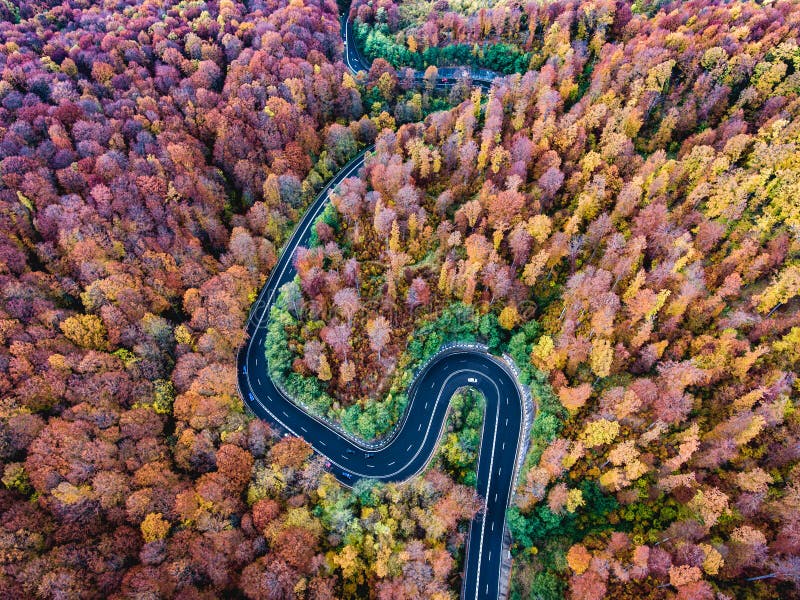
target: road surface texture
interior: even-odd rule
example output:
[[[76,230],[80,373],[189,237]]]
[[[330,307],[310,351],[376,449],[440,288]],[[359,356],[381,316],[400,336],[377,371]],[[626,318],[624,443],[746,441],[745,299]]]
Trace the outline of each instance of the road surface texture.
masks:
[[[485,501],[485,507],[471,523],[462,594],[465,599],[495,599],[499,596],[506,509],[510,500],[522,430],[523,400],[513,373],[504,362],[480,350],[456,347],[442,351],[421,370],[410,387],[408,408],[393,436],[384,444],[368,447],[357,443],[340,433],[336,428],[306,412],[283,393],[269,377],[264,348],[270,308],[279,293],[280,287],[296,277],[292,259],[297,248],[308,244],[313,223],[328,203],[330,193],[344,178],[356,176],[371,148],[367,148],[337,173],[317,197],[298,225],[252,309],[248,323],[249,344],[239,353],[238,384],[244,401],[257,416],[307,440],[316,452],[328,459],[331,473],[342,483],[351,487],[360,478],[388,482],[401,482],[422,471],[434,453],[444,426],[450,398],[461,387],[470,386],[480,391],[487,401],[477,472],[478,492]],[[466,73],[472,74],[472,84],[489,88],[492,74],[460,68],[441,69],[437,86],[449,87]],[[350,22],[342,18],[342,33],[345,44],[345,62],[352,71],[367,70],[368,66],[355,47]]]

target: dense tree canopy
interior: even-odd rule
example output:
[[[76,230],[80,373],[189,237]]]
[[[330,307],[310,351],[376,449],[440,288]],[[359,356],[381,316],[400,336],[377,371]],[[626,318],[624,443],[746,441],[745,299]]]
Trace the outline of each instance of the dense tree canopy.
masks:
[[[246,413],[235,386],[235,359],[249,308],[298,216],[324,182],[362,147],[377,142],[361,173],[344,181],[314,228],[313,244],[294,255],[297,279],[284,288],[270,318],[269,368],[299,400],[364,438],[386,434],[401,415],[413,370],[449,339],[479,339],[515,359],[539,406],[509,523],[514,539],[514,598],[789,598],[800,579],[800,434],[797,410],[800,357],[800,206],[798,202],[800,15],[796,2],[638,2],[596,0],[481,6],[448,0],[400,5],[387,0],[354,2],[359,39],[376,59],[368,73],[352,76],[344,69],[336,3],[313,0],[0,0],[0,596],[17,597],[452,598],[457,592],[467,522],[481,504],[470,487],[482,404],[470,394],[459,396],[439,456],[428,471],[405,485],[340,487],[303,440],[283,437]],[[431,68],[420,86],[400,65],[479,64],[510,74],[484,93],[465,82],[437,95]]]

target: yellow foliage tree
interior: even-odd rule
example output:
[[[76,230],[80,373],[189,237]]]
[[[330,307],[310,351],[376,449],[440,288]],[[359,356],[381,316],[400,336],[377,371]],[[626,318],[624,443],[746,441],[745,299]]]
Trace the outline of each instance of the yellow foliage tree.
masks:
[[[581,489],[571,489],[568,493],[566,505],[566,508],[569,513],[574,513],[577,508],[585,505],[585,501],[583,497]]]
[[[640,269],[633,278],[626,289],[622,296],[623,303],[629,304],[634,299],[646,280],[646,274],[644,270]]]
[[[333,555],[333,563],[341,569],[344,580],[361,580],[360,573],[362,569],[361,561],[359,560],[358,551],[352,546],[348,544],[338,553]]]
[[[546,265],[550,254],[545,250],[541,250],[531,258],[524,268],[522,279],[525,284],[529,286],[535,285],[537,279]]]
[[[267,177],[263,185],[262,190],[265,203],[269,206],[277,206],[281,200],[278,178],[274,173],[270,173]]]
[[[148,513],[140,526],[141,531],[145,542],[149,543],[155,541],[164,539],[168,533],[170,528],[170,523],[162,517],[162,513]]]
[[[48,363],[53,369],[61,371],[69,371],[70,369],[69,365],[64,355],[56,353],[57,354],[51,354],[48,358]]]
[[[605,419],[601,419],[587,424],[581,437],[581,440],[587,448],[591,448],[611,443],[617,436],[620,430],[620,426],[618,422]]]
[[[675,59],[670,59],[659,64],[652,68],[648,73],[645,82],[645,89],[649,91],[664,92],[669,82],[674,67],[676,63]]]
[[[702,566],[703,570],[709,575],[716,575],[724,564],[724,560],[720,552],[718,551],[712,545],[702,543],[698,546],[705,552],[705,557]]]
[[[187,326],[183,324],[176,326],[174,332],[175,338],[178,343],[186,345],[194,348],[194,340],[191,332]]]
[[[77,345],[83,348],[97,350],[103,350],[107,349],[107,331],[101,319],[95,315],[75,315],[64,320],[60,325],[61,330],[68,339]]]
[[[760,357],[769,352],[769,348],[765,345],[760,345],[752,350],[746,352],[743,356],[735,358],[732,362],[732,372],[739,380],[744,381],[746,378],[748,373],[752,367]]]
[[[767,313],[777,306],[786,302],[793,297],[800,294],[800,265],[790,265],[780,273],[776,279],[765,289],[763,293],[755,297],[758,310],[763,313]]]
[[[655,316],[658,311],[663,307],[667,299],[671,294],[671,290],[662,290],[658,293],[655,305],[645,314],[646,318],[651,319]]]
[[[378,77],[377,85],[382,95],[385,100],[389,100],[393,97],[395,85],[393,80],[391,76],[388,72],[383,72],[379,78]]]
[[[89,499],[91,495],[91,487],[86,485],[80,486],[76,486],[66,481],[62,481],[59,485],[52,489],[52,496],[62,503],[68,505],[77,504]]]
[[[397,253],[401,251],[400,238],[400,232],[398,223],[396,219],[392,222],[389,243],[389,248],[393,253]]]
[[[544,242],[548,237],[552,229],[552,220],[547,215],[539,214],[530,218],[526,223],[526,231],[539,243]]]
[[[531,364],[540,369],[550,371],[553,367],[553,355],[555,348],[553,340],[549,335],[542,335],[539,339],[536,345],[533,346],[530,358]]]
[[[376,557],[373,568],[377,577],[384,578],[389,574],[389,562],[392,553],[391,548],[385,547],[379,550]]]
[[[738,445],[742,445],[746,444],[758,435],[763,429],[766,424],[766,420],[764,416],[760,415],[753,415],[749,423],[742,431],[735,435],[734,440]]]
[[[343,75],[342,84],[343,87],[349,89],[357,89],[357,84],[355,80],[349,73],[345,72]]]
[[[317,374],[318,378],[322,381],[329,381],[332,377],[331,368],[326,355],[322,354],[320,358],[319,368]]]
[[[800,327],[792,327],[789,333],[780,340],[773,344],[773,348],[775,351],[783,353],[791,363],[795,363],[800,362]]]
[[[509,305],[504,308],[499,315],[498,322],[500,326],[507,330],[510,330],[514,328],[518,322],[519,318],[519,314],[517,309],[514,305]]]
[[[341,385],[346,385],[350,383],[355,378],[356,372],[355,364],[349,360],[342,363],[339,375]]]
[[[497,174],[504,163],[508,162],[510,157],[510,153],[501,146],[496,146],[492,151],[490,157],[491,169],[493,173]]]
[[[599,377],[607,377],[610,373],[612,363],[614,356],[610,341],[606,339],[598,339],[593,342],[590,357],[590,366],[595,375]]]
[[[504,239],[504,232],[501,230],[495,230],[492,236],[492,240],[495,251],[499,251],[501,245]]]

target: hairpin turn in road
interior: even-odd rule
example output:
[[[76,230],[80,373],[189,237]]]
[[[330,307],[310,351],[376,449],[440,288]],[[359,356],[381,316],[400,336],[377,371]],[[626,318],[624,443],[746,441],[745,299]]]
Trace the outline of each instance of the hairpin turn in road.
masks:
[[[505,514],[512,492],[523,424],[523,401],[518,383],[507,364],[480,349],[455,347],[442,351],[422,369],[411,385],[407,410],[392,437],[377,448],[355,443],[330,424],[308,413],[284,394],[270,377],[265,358],[265,345],[269,312],[282,286],[296,277],[292,259],[297,248],[308,244],[313,223],[327,205],[330,192],[345,178],[357,175],[371,147],[367,148],[337,173],[316,198],[294,231],[251,311],[247,326],[249,339],[238,358],[238,385],[244,401],[257,416],[307,440],[316,451],[330,462],[330,471],[341,483],[351,486],[361,478],[394,483],[404,481],[423,470],[437,448],[451,396],[459,387],[470,386],[482,392],[487,402],[477,470],[477,491],[485,501],[484,508],[471,523],[461,597],[472,599],[495,599],[499,595],[504,546]],[[367,70],[367,63],[354,47],[351,22],[342,18],[342,33],[345,49],[345,63],[351,71]],[[464,72],[471,74],[473,83],[485,89],[490,87],[493,74],[452,67],[441,72],[437,85],[450,86],[462,77]]]

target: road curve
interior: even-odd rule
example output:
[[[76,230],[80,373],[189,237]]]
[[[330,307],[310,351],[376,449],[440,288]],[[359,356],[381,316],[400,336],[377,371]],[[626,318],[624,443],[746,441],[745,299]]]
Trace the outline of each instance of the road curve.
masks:
[[[248,343],[238,355],[238,384],[243,400],[257,416],[309,442],[315,451],[331,462],[330,472],[342,483],[349,486],[362,479],[390,482],[404,481],[423,470],[434,453],[444,426],[450,398],[457,389],[468,386],[478,389],[487,400],[477,472],[478,492],[485,501],[484,509],[471,523],[461,597],[469,599],[495,599],[499,596],[506,509],[510,500],[522,431],[523,399],[513,374],[504,362],[480,350],[455,347],[441,352],[417,375],[409,391],[408,407],[392,437],[378,448],[370,448],[354,442],[323,421],[306,412],[285,395],[270,378],[264,352],[269,311],[282,286],[296,277],[292,259],[297,248],[308,244],[313,223],[328,203],[330,192],[345,178],[358,175],[366,154],[373,148],[367,148],[342,168],[320,193],[298,224],[252,309],[247,323]],[[365,70],[367,65],[352,43],[352,29],[346,18],[342,19],[342,33],[345,44],[345,62],[352,71]],[[450,86],[462,73],[462,69],[453,68],[444,73],[437,85]],[[491,84],[490,79],[479,74],[472,77],[473,84],[486,88]]]
[[[462,66],[444,66],[437,69],[438,75],[436,83],[436,88],[448,88],[469,76],[471,85],[481,87],[484,91],[489,89],[494,79],[501,74],[488,70]],[[369,71],[371,65],[363,56],[357,46],[352,24],[348,16],[343,14],[340,18],[340,26],[344,49],[343,57],[346,66],[354,74],[360,71]],[[418,71],[413,71],[415,79],[422,80],[425,73]]]

